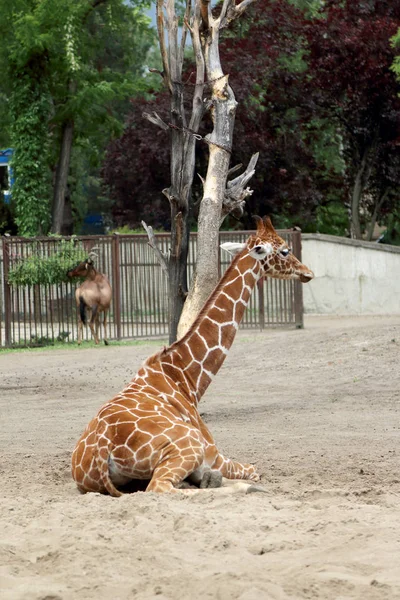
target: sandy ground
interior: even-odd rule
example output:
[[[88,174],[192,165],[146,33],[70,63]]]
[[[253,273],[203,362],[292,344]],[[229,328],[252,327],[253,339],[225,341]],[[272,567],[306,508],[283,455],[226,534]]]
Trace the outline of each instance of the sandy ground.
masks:
[[[267,494],[220,496],[217,491],[200,492],[191,497],[135,493],[116,499],[95,494],[79,495],[69,475],[70,452],[84,427],[103,402],[128,382],[143,360],[159,347],[152,342],[137,346],[6,354],[0,355],[0,409],[1,413],[0,592],[1,600],[118,599],[200,599],[239,600],[330,599],[391,600],[400,597],[400,318],[350,318],[346,319],[308,318],[303,331],[268,330],[262,333],[240,332],[225,364],[202,402],[201,409],[222,451],[239,460],[257,462]]]

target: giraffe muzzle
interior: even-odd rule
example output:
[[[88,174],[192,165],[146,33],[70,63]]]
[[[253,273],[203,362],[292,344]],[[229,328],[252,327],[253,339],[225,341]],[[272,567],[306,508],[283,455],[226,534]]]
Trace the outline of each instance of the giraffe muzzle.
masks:
[[[302,283],[306,283],[310,281],[314,278],[314,274],[311,272],[310,272],[306,274],[301,274],[299,278]]]

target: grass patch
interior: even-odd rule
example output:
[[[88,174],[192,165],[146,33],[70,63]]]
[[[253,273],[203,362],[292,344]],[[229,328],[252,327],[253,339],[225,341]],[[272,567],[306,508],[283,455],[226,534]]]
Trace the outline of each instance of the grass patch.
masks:
[[[72,352],[77,351],[77,352],[89,349],[107,350],[107,347],[102,340],[98,346],[91,339],[90,341],[83,341],[80,347],[76,342],[64,343],[66,342],[55,342],[51,345],[31,346],[33,347],[27,346],[12,348],[0,348],[0,356],[9,353],[28,353],[46,351],[68,350]],[[149,345],[162,347],[169,344],[165,338],[150,338],[152,339],[128,340],[120,340],[122,341],[112,340],[109,341],[109,346],[113,347],[122,346],[140,346]]]

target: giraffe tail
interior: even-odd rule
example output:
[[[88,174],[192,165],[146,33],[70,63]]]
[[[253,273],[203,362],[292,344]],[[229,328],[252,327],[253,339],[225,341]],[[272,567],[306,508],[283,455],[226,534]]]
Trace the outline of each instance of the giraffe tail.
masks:
[[[97,433],[95,456],[96,465],[99,473],[101,482],[106,491],[113,497],[119,497],[124,494],[115,487],[110,477],[109,468],[109,459],[112,448],[111,442],[102,435]]]

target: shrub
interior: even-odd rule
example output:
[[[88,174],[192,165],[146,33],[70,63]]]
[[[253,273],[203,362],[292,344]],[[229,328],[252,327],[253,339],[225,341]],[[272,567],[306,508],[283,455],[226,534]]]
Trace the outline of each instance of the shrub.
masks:
[[[44,249],[43,245],[34,244],[32,248],[32,254],[28,257],[23,259],[10,269],[8,276],[8,284],[15,286],[24,286],[40,284],[48,285],[53,284],[57,284],[68,281],[66,272],[76,264],[87,258],[87,253],[84,249],[81,244],[77,245],[76,240],[72,239],[70,240],[61,240],[58,246],[53,253],[46,255]]]

